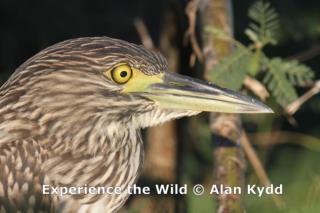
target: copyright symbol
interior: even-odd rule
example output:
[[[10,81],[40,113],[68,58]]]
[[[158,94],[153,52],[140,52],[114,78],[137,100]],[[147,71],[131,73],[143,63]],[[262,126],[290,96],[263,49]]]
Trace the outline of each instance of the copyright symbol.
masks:
[[[196,195],[202,195],[204,192],[204,187],[200,184],[198,184],[194,186],[193,189],[193,193]]]

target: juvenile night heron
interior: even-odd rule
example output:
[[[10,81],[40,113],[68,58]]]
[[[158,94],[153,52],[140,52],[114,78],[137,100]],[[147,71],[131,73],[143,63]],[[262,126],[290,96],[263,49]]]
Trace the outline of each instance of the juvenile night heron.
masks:
[[[197,114],[202,111],[209,111],[233,113],[267,113],[272,111],[260,102],[225,89],[204,82],[168,72],[167,62],[161,54],[148,50],[141,46],[115,39],[104,37],[74,39],[62,42],[45,49],[22,64],[0,90],[0,212],[115,212],[122,206],[128,197],[127,191],[122,189],[121,193],[92,194],[83,192],[61,196],[43,193],[43,185],[55,187],[101,187],[119,186],[123,189],[135,183],[140,172],[143,159],[143,146],[139,129],[159,124],[169,120]]]

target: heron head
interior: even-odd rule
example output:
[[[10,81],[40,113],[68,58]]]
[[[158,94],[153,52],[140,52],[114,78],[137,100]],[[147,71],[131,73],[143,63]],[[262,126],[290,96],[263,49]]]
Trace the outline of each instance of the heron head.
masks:
[[[29,79],[24,85],[41,95],[34,97],[35,104],[49,107],[67,106],[72,110],[84,113],[99,114],[107,114],[109,119],[131,121],[138,127],[148,127],[175,118],[196,114],[202,111],[232,113],[269,113],[273,111],[257,100],[203,81],[170,72],[165,58],[159,53],[147,49],[141,46],[126,42],[121,40],[104,37],[84,38],[70,40],[56,44],[44,50],[23,64],[17,71],[9,82],[13,83],[22,82],[24,74],[29,72]]]

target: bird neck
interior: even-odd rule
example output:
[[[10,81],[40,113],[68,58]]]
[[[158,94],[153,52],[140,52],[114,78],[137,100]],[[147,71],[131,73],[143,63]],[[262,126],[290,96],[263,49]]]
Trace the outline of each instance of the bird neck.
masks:
[[[73,100],[72,94],[59,94],[54,97],[46,96],[48,97],[30,96],[28,92],[14,91],[12,90],[1,97],[0,104],[4,103],[1,109],[2,116],[0,118],[1,123],[0,136],[0,145],[4,141],[16,141],[22,139],[28,139],[25,134],[32,139],[39,140],[46,147],[50,150],[59,153],[71,152],[75,154],[86,154],[95,155],[111,151],[116,151],[125,146],[131,143],[141,143],[135,139],[139,137],[139,131],[128,121],[116,119],[115,114],[109,113],[108,109],[99,108],[99,106],[92,106],[94,101],[93,97],[87,95],[88,100]],[[19,100],[12,101],[12,95]]]
[[[106,153],[115,152],[127,146],[139,146],[142,142],[140,139],[140,130],[137,130],[128,124],[120,122],[110,122],[110,115],[106,113],[104,114],[87,115],[85,110],[80,109],[78,110],[73,110],[66,113],[67,115],[62,118],[58,117],[49,121],[50,129],[46,134],[50,141],[55,141],[51,145],[57,153],[71,152],[76,155],[90,155],[94,156]],[[40,123],[43,122],[43,119],[39,119]]]

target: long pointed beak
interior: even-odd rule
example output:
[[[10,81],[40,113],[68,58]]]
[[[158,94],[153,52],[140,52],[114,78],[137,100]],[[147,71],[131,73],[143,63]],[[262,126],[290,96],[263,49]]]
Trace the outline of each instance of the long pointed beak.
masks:
[[[156,102],[161,108],[176,109],[198,111],[218,112],[229,113],[273,113],[273,111],[267,106],[261,102],[228,89],[221,88],[212,84],[185,76],[166,72],[162,77],[162,81],[152,83],[140,94]]]

